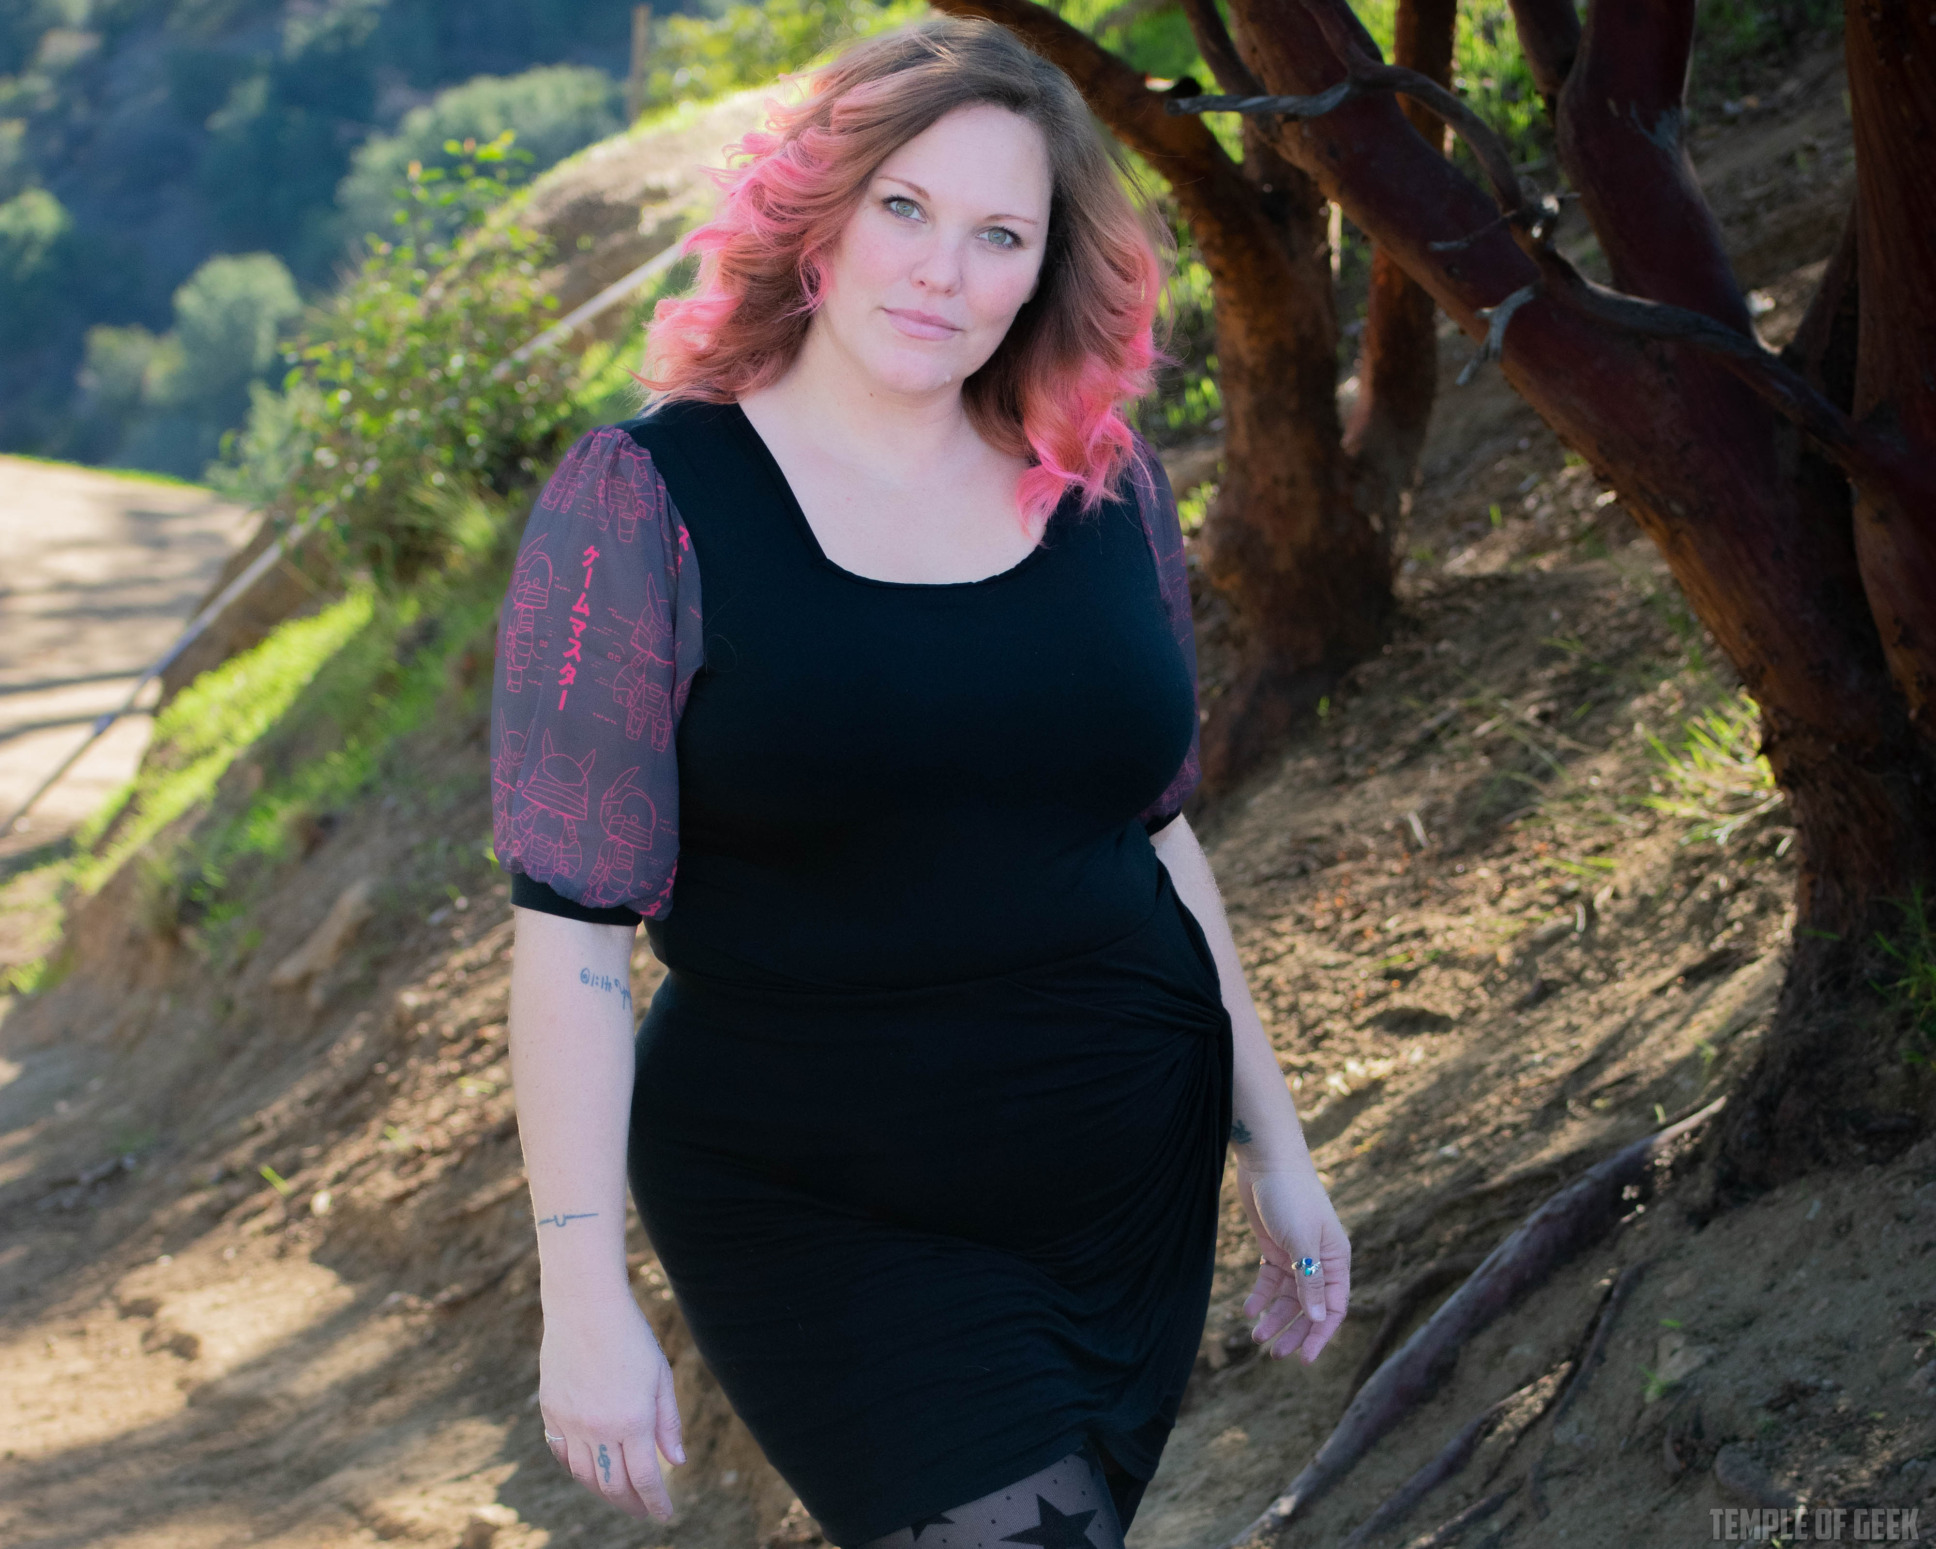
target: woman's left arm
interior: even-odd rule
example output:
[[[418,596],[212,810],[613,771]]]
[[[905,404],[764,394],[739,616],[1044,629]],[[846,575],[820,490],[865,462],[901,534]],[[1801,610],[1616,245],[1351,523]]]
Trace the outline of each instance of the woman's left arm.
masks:
[[[1236,1156],[1238,1191],[1263,1255],[1255,1287],[1245,1303],[1246,1316],[1259,1318],[1252,1335],[1278,1357],[1297,1351],[1308,1364],[1341,1326],[1349,1293],[1350,1244],[1316,1172],[1292,1098],[1254,1004],[1208,861],[1186,819],[1178,815],[1153,836],[1152,843],[1179,895],[1201,927],[1218,968],[1223,1001],[1232,1021],[1234,1070],[1232,1146]],[[1292,1266],[1305,1256],[1318,1260],[1318,1273],[1306,1277]]]

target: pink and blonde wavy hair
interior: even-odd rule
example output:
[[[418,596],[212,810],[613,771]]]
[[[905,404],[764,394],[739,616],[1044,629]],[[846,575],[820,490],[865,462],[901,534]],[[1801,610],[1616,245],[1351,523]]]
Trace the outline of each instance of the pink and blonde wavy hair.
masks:
[[[964,408],[977,432],[995,448],[1031,459],[1018,491],[1022,526],[1036,536],[1068,489],[1079,486],[1085,512],[1113,493],[1134,444],[1120,405],[1149,392],[1155,367],[1171,360],[1155,339],[1158,299],[1176,258],[1168,229],[1123,187],[1128,174],[1067,75],[1000,26],[980,19],[938,17],[862,41],[809,78],[807,98],[791,108],[769,98],[767,126],[726,147],[743,165],[707,169],[723,192],[715,218],[688,234],[682,250],[700,255],[697,281],[688,295],[659,301],[648,329],[646,405],[679,398],[731,402],[778,379],[794,361],[823,292],[820,256],[834,244],[879,166],[892,152],[956,108],[988,102],[1035,122],[1046,140],[1054,185],[1041,279],[992,356],[962,386]]]

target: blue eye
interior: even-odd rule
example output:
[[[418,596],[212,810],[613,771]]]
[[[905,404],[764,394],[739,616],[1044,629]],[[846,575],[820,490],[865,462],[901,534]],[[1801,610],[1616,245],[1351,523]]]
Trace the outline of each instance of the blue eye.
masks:
[[[1013,249],[1022,245],[1022,240],[1018,234],[1008,228],[992,228],[993,234],[998,234],[1008,240],[996,244],[1006,249]]]
[[[890,209],[897,205],[906,205],[918,211],[918,207],[913,200],[903,196],[890,196],[882,201],[883,206]]]

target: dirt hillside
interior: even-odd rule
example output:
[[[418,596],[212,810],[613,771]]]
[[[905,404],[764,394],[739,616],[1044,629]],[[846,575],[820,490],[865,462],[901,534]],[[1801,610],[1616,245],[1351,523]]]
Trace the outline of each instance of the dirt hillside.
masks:
[[[485,754],[489,634],[468,625],[408,638],[443,664],[438,709],[359,798],[305,820],[300,845],[254,877],[247,934],[156,909],[135,876],[118,877],[72,917],[66,977],[0,1020],[0,1542],[44,1547],[335,1546],[395,1539],[447,1549],[572,1544],[809,1549],[816,1535],[705,1374],[636,1223],[636,1290],[673,1360],[690,1464],[675,1473],[676,1523],[632,1523],[559,1475],[536,1417],[537,1269],[504,1052],[510,908],[478,845],[489,827]],[[1272,767],[1199,824],[1282,1065],[1354,1243],[1353,1316],[1315,1367],[1258,1358],[1239,1311],[1255,1252],[1230,1200],[1219,1281],[1186,1409],[1130,1537],[1135,1549],[1217,1549],[1271,1503],[1337,1423],[1364,1357],[1418,1325],[1470,1265],[1552,1192],[1622,1144],[1702,1108],[1744,1068],[1771,1013],[1788,943],[1791,829],[1725,726],[1738,687],[1634,525],[1491,371],[1453,387],[1470,346],[1449,337],[1394,639]],[[1467,1423],[1503,1399],[1471,1461],[1375,1543],[1402,1544],[1478,1506],[1462,1544],[1707,1544],[1713,1509],[1777,1503],[1915,1508],[1936,1532],[1936,1155],[1928,1145],[1711,1215],[1679,1150],[1630,1199],[1623,1222],[1475,1338],[1429,1396],[1288,1537],[1293,1545],[1334,1545]],[[1839,59],[1824,52],[1695,146],[1773,341],[1793,327],[1851,186]],[[200,824],[233,814],[305,749],[271,740],[231,768]],[[1697,714],[1717,740],[1705,783],[1676,781]],[[1206,693],[1216,691],[1220,621],[1202,613]],[[641,1005],[658,975],[641,936],[632,966]]]

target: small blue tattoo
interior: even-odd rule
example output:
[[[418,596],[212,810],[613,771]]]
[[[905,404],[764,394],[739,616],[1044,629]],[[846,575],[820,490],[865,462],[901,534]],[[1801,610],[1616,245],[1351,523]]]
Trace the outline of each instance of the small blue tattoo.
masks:
[[[599,973],[588,967],[581,967],[579,978],[582,984],[606,993],[617,992],[624,1007],[629,1010],[632,1005],[632,997],[629,985],[625,980],[608,974]]]
[[[567,1224],[570,1220],[591,1218],[597,1215],[596,1211],[570,1214],[556,1214],[538,1219],[538,1225],[552,1224],[562,1227]]]

